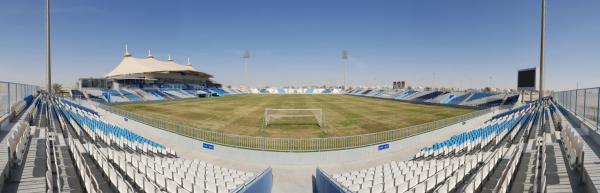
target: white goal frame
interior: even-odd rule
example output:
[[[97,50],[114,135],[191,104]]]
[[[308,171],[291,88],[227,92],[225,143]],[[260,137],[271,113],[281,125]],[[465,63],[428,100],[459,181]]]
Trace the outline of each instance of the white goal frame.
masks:
[[[281,118],[290,118],[309,117],[313,117],[316,119],[318,126],[322,128],[325,126],[324,121],[324,115],[322,109],[278,109],[266,108],[264,113],[263,124],[263,128],[267,128],[272,120],[274,119]],[[296,114],[277,114],[278,111],[285,112],[283,111],[294,112],[302,112],[304,113]]]

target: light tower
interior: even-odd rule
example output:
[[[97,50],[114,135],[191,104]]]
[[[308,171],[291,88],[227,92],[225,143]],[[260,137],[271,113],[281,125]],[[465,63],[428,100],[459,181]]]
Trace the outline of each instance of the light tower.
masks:
[[[52,91],[51,71],[51,55],[50,36],[50,0],[46,0],[46,44],[47,64],[47,88],[49,93],[53,92]]]
[[[248,73],[248,62],[250,58],[249,50],[247,49],[245,49],[243,55],[244,71],[244,78],[247,85],[249,80]]]
[[[540,53],[540,58],[539,71],[540,69],[539,78],[539,98],[540,102],[543,99],[544,95],[544,45],[544,41],[545,29],[546,17],[545,19],[546,13],[546,0],[540,0],[542,1],[541,22],[541,32]]]
[[[344,67],[343,72],[343,89],[346,89],[347,87],[347,78],[348,60],[348,51],[344,49],[343,48],[341,57],[343,64]]]
[[[542,5],[541,6],[541,22],[540,51],[540,62],[539,71],[540,69],[539,78],[539,97],[538,102],[539,100],[540,104],[543,102],[544,92],[543,87],[544,77],[543,79],[544,71],[544,45],[545,25],[546,21],[545,17],[546,13],[546,0],[541,0]],[[544,127],[544,123],[545,121],[543,115],[540,120],[540,124],[542,128]]]

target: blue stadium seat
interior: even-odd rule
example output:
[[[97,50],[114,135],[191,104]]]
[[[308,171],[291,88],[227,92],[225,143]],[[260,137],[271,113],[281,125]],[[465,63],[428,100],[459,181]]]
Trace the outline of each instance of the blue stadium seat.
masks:
[[[77,113],[73,111],[66,108],[60,108],[64,115],[71,118],[76,121],[79,125],[84,126],[84,125],[92,129],[97,130],[107,135],[109,134],[118,137],[122,137],[129,141],[136,142],[142,144],[146,144],[156,148],[165,148],[164,146],[153,141],[147,139],[128,130],[115,125],[109,124],[96,118],[92,118],[84,114]],[[66,105],[68,105],[76,109],[88,112],[97,116],[97,112],[72,102],[63,99],[61,102]]]
[[[469,94],[463,94],[465,95],[455,97],[448,102],[447,104],[458,105],[460,104],[470,96],[471,96],[470,92]]]
[[[124,94],[122,95],[124,96],[130,100],[131,101],[142,101],[143,99],[139,96],[137,95],[124,90],[119,91]]]
[[[493,93],[488,93],[476,92],[478,93],[474,93],[473,96],[472,96],[467,100],[470,101],[471,101],[484,98],[489,97],[497,94]]]
[[[409,90],[401,94],[394,98],[397,99],[404,99],[404,98],[416,93],[418,92],[414,90]]]
[[[483,146],[489,142],[493,137],[508,133],[517,126],[521,126],[526,123],[526,122],[531,115],[531,113],[522,115],[519,113],[529,108],[531,106],[527,104],[522,106],[494,116],[489,120],[492,124],[476,129],[455,135],[444,141],[432,145],[432,146],[421,149],[420,155],[426,156],[434,154],[443,150],[451,149],[462,146],[467,143],[472,143],[479,144]]]

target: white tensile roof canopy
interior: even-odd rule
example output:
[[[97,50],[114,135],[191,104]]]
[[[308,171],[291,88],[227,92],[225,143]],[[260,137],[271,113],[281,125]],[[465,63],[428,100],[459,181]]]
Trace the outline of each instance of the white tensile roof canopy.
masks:
[[[195,70],[190,64],[186,65],[177,64],[169,57],[169,61],[163,61],[155,59],[151,54],[146,58],[135,58],[126,52],[126,53],[119,65],[112,70],[112,71],[105,75],[106,78],[113,78],[119,76],[125,75],[138,74],[158,72],[189,72],[195,74],[211,77],[211,75]]]

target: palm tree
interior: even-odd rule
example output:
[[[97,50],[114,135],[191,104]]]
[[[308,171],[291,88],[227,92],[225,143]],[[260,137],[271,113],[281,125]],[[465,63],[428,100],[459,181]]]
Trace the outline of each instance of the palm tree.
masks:
[[[58,93],[62,91],[63,87],[61,84],[55,83],[53,84],[52,85],[52,92],[54,93]]]

